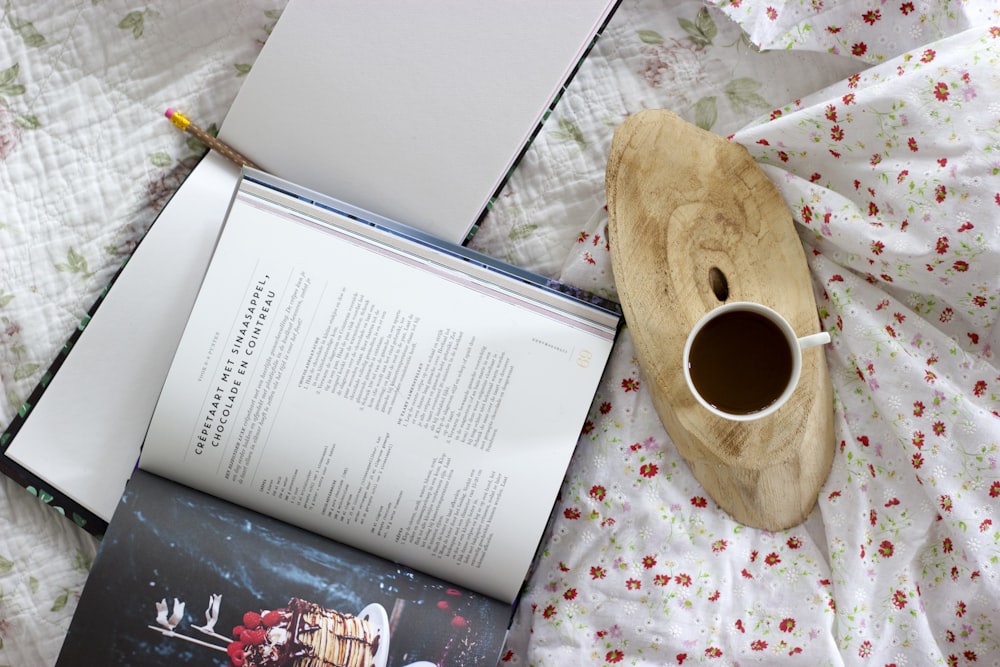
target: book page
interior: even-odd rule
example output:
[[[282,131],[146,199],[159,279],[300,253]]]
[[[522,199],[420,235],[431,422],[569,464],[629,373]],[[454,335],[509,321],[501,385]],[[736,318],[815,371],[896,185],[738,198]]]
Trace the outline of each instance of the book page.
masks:
[[[91,571],[60,653],[57,666],[141,665],[145,667],[216,666],[238,664],[275,665],[262,656],[298,648],[331,646],[326,656],[352,642],[352,654],[365,660],[331,662],[319,656],[297,662],[318,665],[346,664],[456,667],[497,664],[512,611],[509,605],[351,548],[139,470],[127,486]],[[257,640],[244,642],[246,632],[282,624],[297,636],[259,631]],[[325,622],[339,617],[344,625]],[[169,622],[182,604],[185,610]],[[261,623],[269,613],[273,621]]]
[[[456,0],[421,3],[375,0],[348,5],[320,0],[294,0],[287,5],[221,127],[220,137],[238,148],[268,172],[455,242],[462,242],[506,176],[616,5],[616,0],[560,0],[478,3]]]
[[[159,217],[127,264],[92,320],[88,323],[68,356],[11,443],[5,455],[104,520],[109,521],[139,457],[141,443],[166,373],[206,267],[240,174],[237,168],[213,152],[198,165]]]
[[[349,230],[368,227],[345,218],[333,227],[242,190],[235,200],[155,412],[144,447],[142,468],[506,601],[514,600],[539,540],[613,342],[615,328],[571,316],[539,300],[527,299],[421,257],[397,252]]]

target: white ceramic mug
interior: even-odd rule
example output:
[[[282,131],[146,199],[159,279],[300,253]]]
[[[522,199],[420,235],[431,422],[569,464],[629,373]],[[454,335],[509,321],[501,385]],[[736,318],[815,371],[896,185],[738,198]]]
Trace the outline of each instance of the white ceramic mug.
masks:
[[[827,331],[799,338],[785,318],[771,308],[752,302],[732,302],[711,310],[695,324],[688,336],[683,353],[682,361],[684,376],[690,391],[702,406],[713,414],[726,419],[738,421],[748,421],[762,418],[772,414],[788,401],[798,383],[801,373],[801,350],[829,343],[831,339]],[[773,391],[778,394],[764,405],[745,411],[728,411],[716,405],[726,402],[704,397],[692,375],[692,348],[696,340],[706,327],[722,315],[739,312],[760,316],[774,325],[780,332],[790,356],[790,372],[784,372],[762,380],[770,385],[768,395]],[[730,348],[718,351],[718,359],[713,359],[713,365],[728,364],[724,369],[714,368],[714,380],[719,381],[720,374],[732,373],[732,381],[747,387],[754,386],[749,380],[752,366],[755,379],[769,371],[764,365],[768,360],[764,358],[754,358],[754,341],[740,339]],[[737,326],[736,318],[728,318],[730,330]],[[711,344],[707,338],[699,342],[699,347]],[[783,368],[787,361],[782,355],[780,362]],[[787,376],[787,381],[781,383],[781,376]],[[761,329],[770,331],[765,323]],[[702,384],[705,391],[706,385],[703,377]],[[703,375],[696,369],[695,375]]]

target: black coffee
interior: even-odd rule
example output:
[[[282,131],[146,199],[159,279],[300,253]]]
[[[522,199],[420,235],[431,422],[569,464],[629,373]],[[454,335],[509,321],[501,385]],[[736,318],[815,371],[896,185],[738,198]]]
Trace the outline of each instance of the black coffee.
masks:
[[[711,405],[730,414],[745,415],[763,410],[776,401],[790,382],[792,371],[792,354],[787,341],[780,328],[768,318],[753,312],[733,310],[716,317],[701,329],[692,342],[689,357],[689,370],[693,383],[702,397]]]

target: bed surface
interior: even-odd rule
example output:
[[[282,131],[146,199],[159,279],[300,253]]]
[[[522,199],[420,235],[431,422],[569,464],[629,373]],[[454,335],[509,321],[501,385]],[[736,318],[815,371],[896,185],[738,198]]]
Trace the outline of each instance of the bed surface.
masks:
[[[695,481],[656,417],[626,329],[616,345],[555,509],[554,521],[517,609],[504,664],[766,664],[791,655],[817,665],[1000,664],[1000,373],[996,359],[1000,247],[1000,16],[991,3],[739,1],[717,3],[625,0],[471,242],[479,250],[614,299],[605,229],[604,170],[613,130],[629,113],[662,107],[747,147],[784,195],[806,251],[822,325],[834,339],[825,351],[833,384],[837,451],[814,511],[803,525],[776,534],[731,521]],[[201,4],[155,1],[138,10],[113,0],[10,1],[0,11],[0,427],[7,426],[69,335],[197,159],[199,149],[161,117],[168,105],[184,109],[203,126],[219,124],[280,12],[282,1]],[[97,541],[5,477],[0,482],[0,666],[53,665],[96,550]]]

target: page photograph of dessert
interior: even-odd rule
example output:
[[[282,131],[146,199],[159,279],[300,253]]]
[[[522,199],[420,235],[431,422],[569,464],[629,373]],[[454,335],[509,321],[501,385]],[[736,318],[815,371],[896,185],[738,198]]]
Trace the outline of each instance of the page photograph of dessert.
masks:
[[[130,482],[103,541],[57,664],[61,667],[76,665],[201,665],[215,667],[404,667],[457,666],[496,663],[511,616],[511,606],[246,510],[139,470]]]

